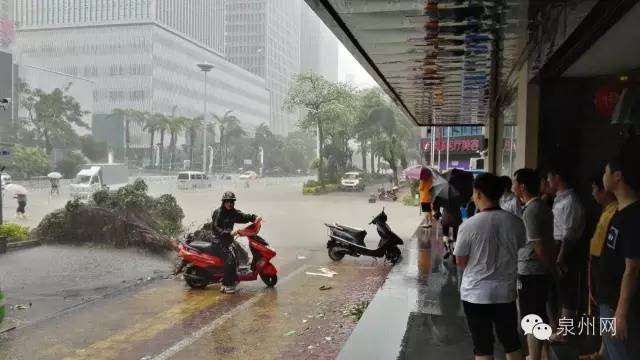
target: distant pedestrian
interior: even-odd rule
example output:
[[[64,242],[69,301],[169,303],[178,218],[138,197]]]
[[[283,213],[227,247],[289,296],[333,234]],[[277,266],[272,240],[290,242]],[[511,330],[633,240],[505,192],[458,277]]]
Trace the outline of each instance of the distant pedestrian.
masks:
[[[602,337],[609,360],[623,360],[640,359],[640,165],[640,156],[636,146],[629,150],[623,150],[607,164],[603,180],[605,189],[613,193],[618,201],[617,211],[611,220],[608,233],[599,264],[599,288],[600,318],[615,318],[615,334],[607,333]]]
[[[454,253],[457,265],[464,269],[460,292],[464,310],[472,337],[476,359],[493,359],[494,330],[502,344],[509,360],[523,359],[519,335],[519,324],[516,303],[516,281],[518,262],[518,249],[525,245],[526,233],[522,220],[514,215],[500,209],[499,204],[502,188],[498,177],[489,173],[479,175],[474,181],[473,199],[479,212],[461,225]]]
[[[429,226],[432,225],[433,218],[432,211],[432,194],[431,194],[433,183],[433,173],[428,167],[424,166],[421,169],[420,174],[419,193],[421,208],[422,211],[425,215],[425,225]]]
[[[513,192],[524,204],[522,216],[526,231],[527,243],[518,252],[518,298],[521,318],[533,314],[539,316],[544,323],[548,323],[546,304],[548,300],[549,283],[553,282],[551,274],[555,261],[554,254],[553,223],[554,217],[551,209],[539,199],[540,187],[539,175],[534,169],[523,168],[514,173]],[[535,338],[532,334],[527,334],[527,338],[530,360],[538,360],[549,357],[543,355],[543,342]]]
[[[579,277],[580,270],[586,262],[585,256],[580,253],[579,248],[585,229],[585,214],[584,209],[577,195],[570,185],[568,174],[566,169],[557,168],[547,173],[550,190],[556,193],[553,205],[554,223],[554,236],[558,253],[556,261],[558,277],[558,292],[561,309],[561,317],[567,319],[574,319],[576,315]],[[551,337],[551,341],[564,343],[568,341],[566,334],[555,334]]]
[[[500,207],[504,210],[513,214],[519,217],[522,215],[522,206],[518,198],[512,190],[512,180],[507,176],[501,176],[500,178],[501,186],[502,184],[503,193],[500,199]]]
[[[18,206],[16,212],[16,218],[22,218],[22,219],[26,218],[27,194],[18,194],[13,197],[17,200]]]

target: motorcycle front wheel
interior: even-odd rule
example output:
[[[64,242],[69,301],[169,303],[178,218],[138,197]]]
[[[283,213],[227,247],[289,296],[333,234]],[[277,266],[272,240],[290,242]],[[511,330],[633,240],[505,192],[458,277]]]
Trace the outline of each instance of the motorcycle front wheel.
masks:
[[[394,246],[394,247],[388,249],[386,253],[386,259],[391,263],[395,265],[400,259],[401,257],[401,253],[400,249]]]
[[[277,275],[266,275],[260,274],[260,277],[265,284],[269,287],[272,287],[276,285],[277,281],[278,280]]]
[[[336,247],[329,247],[328,250],[328,256],[334,261],[339,261],[343,259],[345,255],[345,251],[343,250],[341,250]]]

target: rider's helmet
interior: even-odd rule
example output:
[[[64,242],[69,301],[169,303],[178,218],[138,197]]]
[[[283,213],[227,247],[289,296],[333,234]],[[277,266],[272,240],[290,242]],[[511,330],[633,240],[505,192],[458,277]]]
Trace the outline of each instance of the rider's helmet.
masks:
[[[222,202],[229,201],[236,201],[236,197],[234,193],[230,191],[228,191],[224,193],[222,198]]]

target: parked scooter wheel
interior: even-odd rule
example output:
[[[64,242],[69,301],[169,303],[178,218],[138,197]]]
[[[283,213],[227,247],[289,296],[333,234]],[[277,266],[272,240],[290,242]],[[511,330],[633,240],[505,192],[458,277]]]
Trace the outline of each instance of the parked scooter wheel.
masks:
[[[269,287],[273,287],[276,285],[278,278],[277,280],[277,275],[266,275],[260,274],[260,277],[265,284]]]
[[[329,247],[328,250],[328,255],[332,260],[337,262],[338,261],[342,260],[345,255],[345,251],[340,249],[336,247]]]
[[[395,265],[400,259],[401,257],[401,252],[399,248],[395,247],[390,247],[386,252],[386,259],[391,263]]]
[[[185,282],[193,289],[204,289],[208,284],[207,280],[199,276],[197,269],[193,266],[189,266],[185,271],[184,278]]]

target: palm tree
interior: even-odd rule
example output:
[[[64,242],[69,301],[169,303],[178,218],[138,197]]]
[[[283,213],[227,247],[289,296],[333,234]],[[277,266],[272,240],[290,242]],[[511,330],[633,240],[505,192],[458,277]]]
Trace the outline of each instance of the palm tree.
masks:
[[[231,114],[233,110],[229,110],[224,113],[225,114],[221,117],[216,114],[212,114],[213,118],[217,121],[220,134],[220,141],[219,148],[221,156],[221,172],[224,168],[224,162],[226,154],[227,144],[227,140],[231,137],[227,134],[228,130],[234,133],[231,135],[238,135],[242,136],[245,135],[244,130],[240,126],[240,120],[236,116]]]
[[[202,127],[203,116],[200,116],[195,118],[190,119],[185,126],[186,131],[188,131],[189,139],[189,160],[193,165],[194,157],[194,152],[195,146],[194,146],[197,133]]]
[[[170,134],[170,142],[169,146],[170,154],[170,160],[169,169],[172,169],[175,161],[177,137],[186,129],[189,124],[191,120],[185,117],[170,117],[167,129]]]
[[[164,145],[165,135],[168,130],[170,121],[169,117],[163,114],[157,113],[152,115],[156,120],[157,127],[156,131],[158,131],[160,136],[159,149],[160,147],[159,156],[160,169],[163,169],[164,161]]]
[[[150,136],[149,155],[150,163],[150,167],[153,168],[154,166],[154,152],[153,150],[155,142],[155,135],[156,133],[162,125],[161,122],[161,118],[155,114],[144,113],[144,125],[143,130],[148,132]]]

